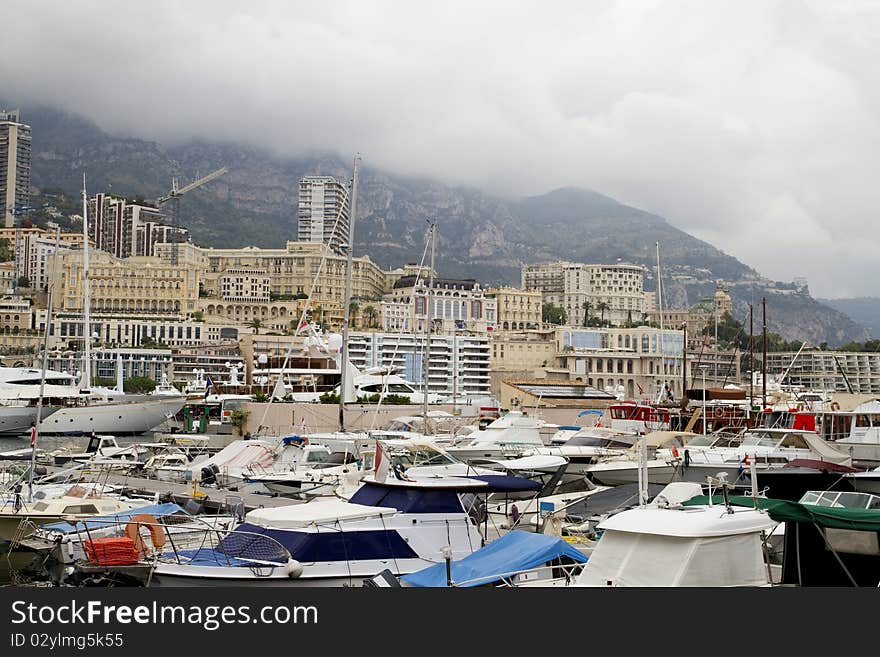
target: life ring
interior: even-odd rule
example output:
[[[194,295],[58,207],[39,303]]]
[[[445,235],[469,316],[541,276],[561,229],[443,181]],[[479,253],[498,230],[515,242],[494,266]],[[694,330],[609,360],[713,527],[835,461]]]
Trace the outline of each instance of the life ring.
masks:
[[[840,409],[840,404],[837,402],[832,402],[830,407],[832,411],[839,411]]]
[[[679,452],[677,446],[673,445],[672,448],[672,454],[674,458],[678,458],[679,456]]]
[[[132,517],[125,527],[125,535],[134,541],[134,546],[137,551],[146,555],[150,554],[152,550],[146,546],[140,533],[140,527],[143,525],[147,526],[150,532],[151,543],[154,549],[163,547],[166,542],[166,537],[155,516],[148,514],[139,514]]]
[[[714,409],[714,416],[715,418],[719,418],[723,417],[724,413],[724,409],[719,406]]]

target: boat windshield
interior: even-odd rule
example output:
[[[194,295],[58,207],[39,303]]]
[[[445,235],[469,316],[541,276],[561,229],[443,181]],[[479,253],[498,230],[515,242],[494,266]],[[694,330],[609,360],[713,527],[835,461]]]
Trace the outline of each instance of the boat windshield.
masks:
[[[687,443],[687,447],[711,447],[715,443],[716,439],[714,436],[697,436],[690,439]]]
[[[360,388],[364,392],[378,394],[383,392],[392,394],[403,393],[411,394],[416,391],[408,385],[401,383],[395,383],[385,384],[377,383],[363,386]]]
[[[456,463],[457,461],[443,452],[425,449],[417,450],[404,450],[393,454],[394,460],[406,467],[411,467],[429,465],[443,465]]]
[[[627,449],[631,447],[631,444],[604,437],[590,436],[575,436],[561,445],[568,446],[578,446],[593,447],[612,448]]]
[[[776,447],[780,440],[779,436],[765,431],[753,431],[743,436],[742,445],[746,446]]]
[[[880,496],[874,495],[869,493],[851,492],[823,491],[807,491],[799,501],[802,504],[831,507],[859,509],[880,510]]]
[[[328,461],[330,456],[330,450],[315,450],[308,453],[305,461],[308,463],[324,463]]]

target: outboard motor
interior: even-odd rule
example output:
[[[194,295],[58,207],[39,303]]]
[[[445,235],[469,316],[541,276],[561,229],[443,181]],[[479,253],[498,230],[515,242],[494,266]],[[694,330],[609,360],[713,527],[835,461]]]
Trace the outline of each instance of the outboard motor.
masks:
[[[200,481],[201,485],[206,485],[215,484],[217,483],[215,466],[210,466],[201,468],[201,479]]]

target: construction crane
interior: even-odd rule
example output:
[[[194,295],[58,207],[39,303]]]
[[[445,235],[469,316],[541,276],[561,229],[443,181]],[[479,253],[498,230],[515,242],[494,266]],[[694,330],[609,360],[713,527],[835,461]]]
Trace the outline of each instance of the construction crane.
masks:
[[[171,201],[171,205],[172,223],[175,229],[171,239],[174,245],[172,250],[171,259],[173,265],[178,265],[178,257],[180,229],[180,197],[189,192],[210,182],[227,173],[228,169],[225,166],[182,187],[179,186],[178,178],[173,176],[171,190],[169,194],[157,199],[157,206],[165,203]]]

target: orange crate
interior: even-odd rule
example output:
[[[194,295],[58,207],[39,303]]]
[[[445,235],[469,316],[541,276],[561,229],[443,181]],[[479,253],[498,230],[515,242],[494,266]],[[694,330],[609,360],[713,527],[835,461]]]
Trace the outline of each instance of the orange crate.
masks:
[[[128,537],[105,537],[86,541],[84,546],[87,557],[90,562],[97,565],[133,565],[139,561],[139,554],[134,545],[134,541]]]

